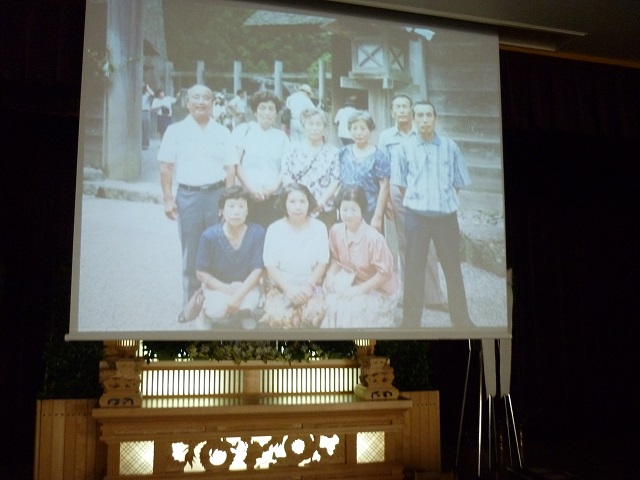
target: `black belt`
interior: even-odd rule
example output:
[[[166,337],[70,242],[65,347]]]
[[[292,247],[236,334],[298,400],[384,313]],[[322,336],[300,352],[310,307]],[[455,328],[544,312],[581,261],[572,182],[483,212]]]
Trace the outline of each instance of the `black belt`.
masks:
[[[213,184],[210,184],[198,186],[194,186],[182,184],[178,184],[178,187],[187,191],[194,192],[200,192],[205,193],[214,191],[224,187],[225,185],[225,181],[220,181]]]

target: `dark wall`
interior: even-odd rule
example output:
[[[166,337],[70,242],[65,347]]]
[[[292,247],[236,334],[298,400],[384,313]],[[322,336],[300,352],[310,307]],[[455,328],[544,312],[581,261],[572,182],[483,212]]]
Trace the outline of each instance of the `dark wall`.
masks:
[[[527,55],[502,51],[501,58],[507,241],[508,264],[514,269],[514,348],[512,396],[518,420],[533,432],[552,432],[564,429],[598,430],[599,434],[637,428],[635,387],[635,333],[639,315],[635,309],[638,224],[635,196],[637,152],[636,139],[640,137],[640,70]],[[68,299],[51,293],[71,259],[84,2],[80,0],[2,1],[0,11],[4,26],[0,31],[0,110],[3,121],[3,153],[0,198],[1,251],[0,280],[3,400],[0,453],[30,479],[35,422],[35,399],[43,378],[42,352],[55,315],[68,307]],[[449,444],[455,434],[467,356],[467,342],[434,342],[435,382],[442,392],[443,438]]]

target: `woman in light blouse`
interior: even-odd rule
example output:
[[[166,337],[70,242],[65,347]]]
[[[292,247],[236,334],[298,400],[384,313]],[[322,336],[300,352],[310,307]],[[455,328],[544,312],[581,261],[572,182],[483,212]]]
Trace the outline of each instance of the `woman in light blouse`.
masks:
[[[266,227],[280,217],[275,206],[278,191],[282,184],[282,158],[289,144],[289,139],[283,131],[274,127],[278,112],[282,105],[281,100],[269,91],[259,91],[250,98],[249,104],[255,116],[255,121],[241,124],[236,126],[232,133],[238,156],[237,176],[241,183],[250,193],[254,203],[249,215],[248,221],[258,223]]]

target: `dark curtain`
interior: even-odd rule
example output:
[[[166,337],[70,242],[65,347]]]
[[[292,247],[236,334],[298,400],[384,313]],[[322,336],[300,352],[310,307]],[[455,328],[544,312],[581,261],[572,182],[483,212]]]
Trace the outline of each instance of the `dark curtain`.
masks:
[[[612,414],[624,413],[619,407],[630,400],[630,382],[623,378],[631,373],[632,335],[636,316],[632,304],[635,277],[633,265],[638,263],[636,240],[631,232],[637,230],[637,212],[632,198],[635,181],[630,152],[633,146],[631,141],[586,135],[538,132],[538,134],[512,133],[505,136],[505,156],[515,162],[505,164],[507,238],[509,263],[514,269],[514,391],[522,404],[537,403],[538,414],[599,415],[609,407]]]
[[[516,421],[527,443],[562,438],[602,438],[636,435],[638,424],[638,403],[635,388],[637,350],[635,333],[639,316],[634,301],[637,291],[638,240],[637,175],[637,140],[640,136],[640,70],[615,66],[500,51],[507,247],[507,264],[514,269],[513,356],[511,393]],[[472,358],[467,400],[476,403],[478,365],[473,343],[470,355],[468,342],[434,342],[436,384],[441,391],[443,466],[454,461],[468,358]],[[477,429],[477,407],[466,408],[464,415],[465,428]]]
[[[635,350],[633,334],[638,316],[633,300],[637,283],[634,265],[638,265],[637,238],[638,217],[635,196],[637,152],[636,140],[640,135],[640,70],[505,52],[501,52],[501,73],[504,135],[504,157],[508,262],[514,269],[514,370],[513,393],[522,410],[521,419],[531,425],[566,424],[572,428],[593,427],[622,430],[631,428],[637,401],[632,393]]]
[[[544,132],[598,137],[602,139],[636,139],[640,133],[640,92],[638,85],[640,70],[593,63],[582,62],[502,51],[500,55],[503,123],[506,133],[525,132],[532,135]]]
[[[635,198],[637,152],[636,139],[640,137],[640,70],[501,51],[501,71],[508,264],[514,269],[514,346],[512,395],[517,419],[530,433],[580,428],[600,433],[637,428],[635,385],[635,333],[639,315],[635,309],[638,225]],[[0,194],[1,249],[0,282],[3,402],[0,451],[19,471],[3,478],[31,478],[36,394],[43,382],[42,354],[55,309],[68,308],[68,299],[55,298],[52,287],[71,260],[84,2],[80,0],[2,1],[0,11],[3,27],[0,31],[0,110],[3,121],[3,155]],[[444,446],[454,444],[467,357],[467,342],[434,342],[434,383],[441,391]]]

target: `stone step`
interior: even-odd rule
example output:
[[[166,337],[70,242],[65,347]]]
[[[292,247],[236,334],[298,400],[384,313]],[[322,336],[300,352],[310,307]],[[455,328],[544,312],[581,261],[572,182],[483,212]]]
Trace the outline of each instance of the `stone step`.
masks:
[[[471,134],[467,135],[461,134],[462,135],[452,136],[458,144],[464,144],[470,148],[474,146],[481,146],[486,149],[489,150],[496,146],[500,146],[501,144],[500,138],[492,137],[488,137],[478,136]]]
[[[426,49],[432,58],[438,59],[441,61],[445,61],[450,58],[452,53],[455,53],[458,58],[470,62],[477,61],[479,54],[489,58],[498,54],[490,49],[491,45],[496,43],[490,36],[472,36],[461,39],[459,32],[455,30],[450,30],[438,29],[436,33],[432,38],[430,42],[426,43]]]
[[[82,138],[83,160],[85,166],[100,169],[103,165],[103,141],[104,125],[103,110],[104,106],[103,102],[102,95],[97,96],[87,96],[83,97],[84,110],[82,116]]]
[[[477,166],[467,165],[473,183],[466,189],[478,192],[484,192],[502,194],[503,192],[503,177],[501,169],[484,166]]]
[[[480,155],[474,154],[476,152],[471,152],[462,150],[464,160],[467,167],[486,168],[501,170],[503,166],[501,156],[487,156],[484,152]]]
[[[428,88],[428,100],[435,105],[438,115],[463,116],[467,115],[474,116],[482,115],[489,116],[499,119],[501,116],[501,107],[499,94],[491,95],[486,92],[468,90],[464,91],[438,90]]]
[[[501,117],[486,115],[473,115],[469,114],[465,115],[450,114],[449,112],[438,113],[437,124],[437,129],[451,137],[477,137],[494,139],[499,142],[502,135]]]
[[[500,142],[486,141],[482,141],[472,138],[452,137],[458,145],[467,164],[484,165],[499,167],[502,165],[502,148]]]
[[[98,169],[102,167],[103,163],[103,158],[102,145],[95,142],[88,142],[85,140],[83,147],[83,162],[85,166],[94,168]]]
[[[467,211],[481,211],[487,214],[499,216],[504,214],[504,197],[501,193],[478,191],[470,189],[465,189],[460,192],[460,210]]]
[[[90,139],[95,139],[93,138],[99,139],[100,143],[102,141],[103,131],[103,130],[102,126],[86,126],[85,124],[84,131],[85,138]]]
[[[488,93],[495,92],[499,92],[499,75],[496,74],[496,69],[494,64],[463,63],[451,69],[450,64],[446,66],[432,63],[427,66],[428,77],[430,80],[428,84],[428,89],[437,90],[443,89],[455,92],[462,92],[470,90]]]

